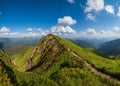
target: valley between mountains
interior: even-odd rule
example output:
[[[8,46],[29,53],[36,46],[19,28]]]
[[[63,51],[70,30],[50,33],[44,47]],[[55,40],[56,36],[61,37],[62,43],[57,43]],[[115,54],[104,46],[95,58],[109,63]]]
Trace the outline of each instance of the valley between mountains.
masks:
[[[91,51],[89,49],[83,48],[80,46],[74,43],[69,40],[62,38],[52,34],[48,34],[50,35],[45,36],[35,45],[27,46],[22,48],[19,52],[16,52],[10,51],[14,53],[12,54],[8,54],[3,50],[0,51],[0,86],[120,86],[120,60],[118,59],[109,59],[102,56],[101,55]]]

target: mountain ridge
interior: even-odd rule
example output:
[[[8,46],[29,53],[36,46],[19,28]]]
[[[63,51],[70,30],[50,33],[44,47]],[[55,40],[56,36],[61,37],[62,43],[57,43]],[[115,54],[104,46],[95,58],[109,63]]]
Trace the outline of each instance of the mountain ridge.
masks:
[[[71,86],[92,86],[96,83],[97,86],[101,86],[103,85],[108,86],[112,85],[113,86],[119,86],[119,77],[114,76],[112,76],[116,74],[117,75],[115,70],[111,70],[114,68],[115,69],[119,69],[119,63],[118,61],[115,61],[114,65],[112,65],[110,64],[114,62],[112,60],[106,59],[75,44],[70,41],[51,34],[45,36],[34,46],[28,48],[20,52],[24,52],[23,55],[19,54],[14,56],[15,57],[10,59],[10,60],[14,66],[11,65],[13,71],[15,75],[14,79],[16,80],[16,83],[21,84],[24,86],[31,84],[30,82],[32,81],[33,86],[45,85],[58,86],[64,86],[62,85]],[[105,65],[109,65],[110,66],[105,66]],[[119,70],[118,71],[118,76],[119,74]],[[10,57],[5,57],[8,58]],[[104,66],[103,64],[104,62]]]
[[[30,60],[31,58],[34,58],[34,55],[35,53],[39,53],[39,54],[42,53],[42,55],[38,57],[41,58],[42,63],[43,62],[43,65],[44,65],[44,61],[48,59],[45,59],[45,56],[47,56],[46,54],[49,52],[52,52],[52,53],[48,53],[52,55],[51,57],[53,56],[53,57],[56,57],[56,55],[59,55],[61,52],[64,51],[65,48],[59,43],[59,41],[55,38],[55,36],[52,35],[52,34],[50,34],[42,39],[41,39],[41,45],[38,44],[34,49],[31,56],[30,56]],[[51,60],[51,62],[49,64],[53,61],[55,60],[52,58],[51,59],[49,58],[49,60]],[[44,48],[43,45],[47,45]],[[38,63],[38,64],[41,64],[41,63]],[[48,65],[46,65],[47,67]],[[40,50],[40,49],[42,49]],[[54,52],[56,52],[54,53]],[[42,41],[43,40],[43,41]],[[41,46],[42,45],[42,46]],[[41,50],[42,50],[42,51]],[[37,65],[36,66],[37,66]]]
[[[109,56],[118,56],[120,54],[120,39],[116,39],[116,40],[109,41],[102,44],[100,46],[98,49],[98,51],[102,53],[104,55]],[[114,60],[114,57],[113,58]],[[115,58],[116,58],[117,57],[115,57]],[[119,58],[120,57],[118,57],[118,58]]]

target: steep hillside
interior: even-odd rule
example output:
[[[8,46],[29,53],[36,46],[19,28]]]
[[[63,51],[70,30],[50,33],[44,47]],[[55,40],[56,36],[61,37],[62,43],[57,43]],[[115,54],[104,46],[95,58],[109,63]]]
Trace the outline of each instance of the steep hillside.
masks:
[[[0,49],[0,86],[12,86],[17,85],[17,84],[13,70],[9,67],[11,66],[7,66],[10,65],[10,59],[8,58],[7,57]]]
[[[73,42],[79,45],[84,48],[95,48],[95,47],[92,43],[82,40],[72,40]]]
[[[23,59],[27,59],[28,56],[28,65],[27,63],[28,67],[25,69],[29,70],[33,70],[37,72],[43,71],[49,67],[56,59],[62,52],[64,52],[65,49],[63,45],[62,46],[58,40],[57,40],[55,36],[51,35],[49,35],[41,39],[40,43],[37,44],[33,50],[32,53]]]
[[[108,69],[108,68],[113,66],[111,64],[112,60],[109,61],[108,59],[104,59],[103,57],[98,56],[95,54],[87,50],[82,48],[67,40],[61,38],[57,36],[50,34],[41,39],[39,43],[34,47],[28,48],[28,49],[24,55],[23,54],[21,58],[15,60],[17,61],[14,62],[17,67],[17,70],[21,72],[15,72],[18,83],[22,82],[24,79],[24,83],[22,84],[29,84],[30,81],[33,81],[35,85],[42,85],[46,84],[58,86],[57,85],[63,86],[64,85],[62,84],[71,86],[74,85],[80,85],[82,86],[87,82],[86,86],[93,86],[95,82],[97,86],[105,85],[107,86],[111,85],[116,86],[118,85],[119,86],[119,81],[113,76],[111,76],[112,74],[108,72],[112,70],[113,69]],[[112,68],[117,68],[118,66],[116,65]],[[104,67],[107,69],[103,71],[102,71]],[[109,66],[105,66],[106,65],[106,61]],[[95,60],[98,60],[97,63],[98,61],[97,65]],[[19,64],[17,63],[18,61],[17,60],[19,60]],[[114,71],[114,69],[112,73],[116,72]],[[105,65],[102,64],[104,63]]]
[[[4,50],[4,42],[2,41],[0,41],[0,49]]]
[[[112,55],[116,56],[120,54],[120,39],[116,39],[118,40],[114,40],[112,41],[106,42],[99,46],[101,47],[98,48],[98,52],[99,51],[105,55]]]
[[[20,52],[24,52],[22,54],[20,53],[13,55],[13,58],[11,58],[11,63],[12,63],[10,67],[12,67],[13,71],[14,74],[10,74],[12,75],[16,75],[14,77],[16,83],[13,84],[16,86],[18,83],[18,85],[23,86],[95,86],[93,85],[100,86],[120,86],[120,79],[118,75],[120,74],[120,69],[119,64],[120,66],[120,60],[114,60],[106,59],[79,46],[69,41],[54,35],[50,34],[41,39],[37,44],[36,46],[27,47],[27,48]],[[7,60],[4,60],[5,64]]]

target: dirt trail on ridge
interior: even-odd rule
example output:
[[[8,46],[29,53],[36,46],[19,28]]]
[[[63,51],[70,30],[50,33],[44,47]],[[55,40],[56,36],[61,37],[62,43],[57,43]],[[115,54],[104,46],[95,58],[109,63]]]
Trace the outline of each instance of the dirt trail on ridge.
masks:
[[[71,50],[72,53],[74,57],[75,57],[79,60],[84,62],[84,63],[91,71],[93,73],[96,75],[101,76],[107,78],[109,78],[116,82],[116,80],[119,84],[120,82],[118,79],[114,78],[107,74],[103,73],[99,71],[90,64],[76,53],[75,52]]]

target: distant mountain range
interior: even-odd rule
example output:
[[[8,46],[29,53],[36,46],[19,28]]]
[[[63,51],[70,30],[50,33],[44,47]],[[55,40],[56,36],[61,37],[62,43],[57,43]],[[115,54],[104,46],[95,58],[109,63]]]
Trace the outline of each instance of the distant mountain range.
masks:
[[[2,48],[7,50],[7,53],[2,51],[1,49],[0,54],[0,86],[120,86],[120,76],[119,78],[120,73],[120,69],[119,64],[120,66],[120,60],[113,60],[105,58],[97,54],[92,52],[87,49],[75,44],[69,40],[64,39],[59,37],[52,34],[48,34],[50,35],[45,36],[39,41],[35,44],[30,44],[29,46],[25,46],[21,45],[21,42],[14,42],[18,44],[11,44],[11,46],[16,46],[16,52],[14,47],[14,49],[13,50],[8,48],[5,48],[5,46],[8,46],[4,44]],[[90,43],[84,42],[83,43],[89,44]],[[90,46],[86,45],[84,45],[88,47]],[[79,41],[79,43],[81,42],[83,41]],[[12,53],[12,54],[9,53],[13,52]]]
[[[90,42],[84,41],[85,40],[81,40],[75,39],[77,40],[70,40],[73,42],[76,44],[77,44],[82,47],[85,48],[95,48],[95,45]]]
[[[39,40],[38,38],[0,38],[0,49],[2,49],[6,54],[11,55],[12,55],[16,52],[18,52],[22,50],[26,47],[35,45]]]
[[[98,42],[101,40],[94,40],[94,42],[92,42],[92,40],[87,41],[89,40],[72,40],[72,42],[73,42],[84,48],[92,48],[96,50],[96,52],[102,55],[107,56],[114,56],[116,59],[116,55],[118,57],[120,54],[120,39],[114,39],[116,40],[107,41],[103,42],[105,41],[101,42]]]
[[[99,46],[98,51],[104,54],[105,55],[111,55],[115,56],[120,55],[120,39],[116,39],[116,40],[109,41],[104,43]]]

